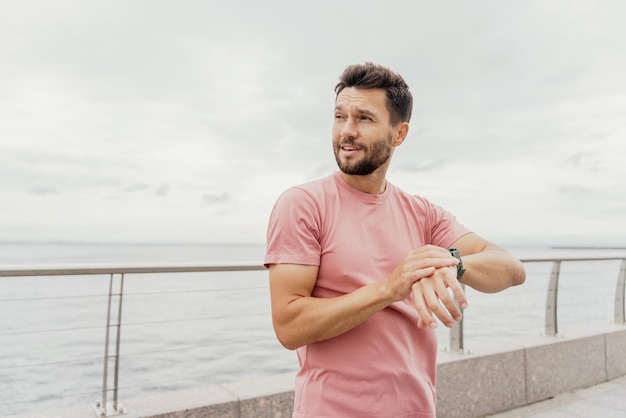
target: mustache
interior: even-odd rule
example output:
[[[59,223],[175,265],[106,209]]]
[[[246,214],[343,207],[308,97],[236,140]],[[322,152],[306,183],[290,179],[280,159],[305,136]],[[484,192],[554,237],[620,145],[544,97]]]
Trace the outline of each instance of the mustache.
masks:
[[[362,148],[364,148],[366,147],[362,144],[352,139],[343,139],[339,142],[338,146],[340,147],[345,145],[354,146]]]

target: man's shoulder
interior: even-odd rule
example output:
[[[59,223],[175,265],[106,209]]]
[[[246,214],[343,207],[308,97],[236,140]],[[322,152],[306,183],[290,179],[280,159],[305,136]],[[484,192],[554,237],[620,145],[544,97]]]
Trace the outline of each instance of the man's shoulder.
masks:
[[[327,176],[292,186],[283,191],[278,198],[275,206],[295,208],[296,207],[318,207],[322,206],[327,197],[332,191],[337,189],[332,185],[335,181],[332,174]]]
[[[432,206],[433,204],[429,199],[423,196],[411,193],[404,190],[399,187],[389,183],[392,188],[392,193],[400,199],[417,205],[424,206]]]
[[[332,173],[322,177],[308,181],[294,187],[300,187],[305,189],[314,188],[319,188],[327,185],[336,182],[336,173]]]
[[[324,177],[313,180],[291,187],[288,191],[293,190],[304,192],[311,195],[315,196],[319,196],[329,192],[330,191],[335,189],[332,185],[336,184],[336,179],[334,174],[331,174]]]

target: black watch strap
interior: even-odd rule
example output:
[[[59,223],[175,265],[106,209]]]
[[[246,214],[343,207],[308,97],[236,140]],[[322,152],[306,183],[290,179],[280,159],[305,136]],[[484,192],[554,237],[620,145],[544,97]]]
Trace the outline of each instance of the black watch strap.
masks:
[[[460,280],[465,272],[465,269],[463,265],[462,259],[461,259],[459,251],[455,248],[450,248],[449,250],[452,256],[458,259],[459,261],[458,265],[457,266],[457,280]]]

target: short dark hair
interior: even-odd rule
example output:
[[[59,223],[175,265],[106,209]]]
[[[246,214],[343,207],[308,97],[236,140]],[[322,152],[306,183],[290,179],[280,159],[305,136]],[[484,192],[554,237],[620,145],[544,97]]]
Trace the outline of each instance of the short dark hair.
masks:
[[[337,96],[345,87],[354,87],[358,89],[370,89],[379,88],[386,90],[387,100],[387,107],[390,113],[390,121],[393,126],[400,122],[409,122],[411,117],[413,101],[412,95],[407,84],[399,74],[383,66],[369,62],[362,64],[356,64],[348,66],[339,78],[339,82],[335,87],[335,92]]]

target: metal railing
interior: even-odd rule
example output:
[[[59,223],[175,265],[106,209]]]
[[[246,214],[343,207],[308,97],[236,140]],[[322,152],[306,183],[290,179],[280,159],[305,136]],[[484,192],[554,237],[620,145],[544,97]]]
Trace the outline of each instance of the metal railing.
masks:
[[[213,272],[254,271],[265,270],[264,265],[251,263],[233,263],[229,264],[218,264],[191,266],[137,266],[95,267],[70,267],[10,268],[0,268],[0,277],[80,276],[101,275],[109,275],[107,315],[106,319],[102,384],[102,397],[92,407],[97,417],[108,417],[126,414],[126,410],[119,400],[118,394],[119,370],[123,298],[124,294],[124,281],[125,275],[136,274],[194,273]],[[114,336],[114,354],[110,354],[111,328],[115,329]],[[109,367],[111,362],[114,362],[113,371],[113,385],[109,386]],[[119,275],[119,282],[116,287],[115,282]],[[109,401],[109,393],[111,393],[111,401]],[[113,305],[117,299],[117,306]]]
[[[102,398],[92,407],[97,417],[107,417],[125,414],[126,410],[118,400],[119,366],[124,288],[124,277],[130,274],[143,274],[221,272],[244,271],[261,271],[266,269],[260,264],[252,263],[233,263],[226,264],[171,266],[62,267],[52,268],[48,267],[38,268],[0,268],[0,277],[99,275],[109,275],[107,318],[105,332],[104,367],[102,378]],[[530,258],[520,259],[525,263],[552,263],[545,308],[545,336],[554,336],[558,334],[558,309],[557,300],[561,262],[621,260],[615,291],[614,310],[614,323],[625,324],[625,302],[626,258],[620,257],[604,257],[572,258]],[[449,351],[461,353],[465,351],[464,342],[463,319],[450,330]],[[113,361],[113,384],[109,383],[109,366]],[[114,341],[114,353],[110,353],[109,348],[112,337]]]
[[[625,308],[626,258],[620,257],[587,257],[583,258],[569,257],[553,258],[548,257],[544,258],[521,258],[522,263],[541,263],[552,262],[552,269],[550,274],[545,307],[545,319],[544,336],[558,336],[558,296],[560,272],[562,262],[608,261],[613,260],[621,260],[621,265],[619,270],[615,288],[614,311],[614,324],[626,324]],[[456,323],[450,331],[450,342],[449,351],[454,352],[461,353],[465,352],[463,327],[464,317],[460,321]]]

